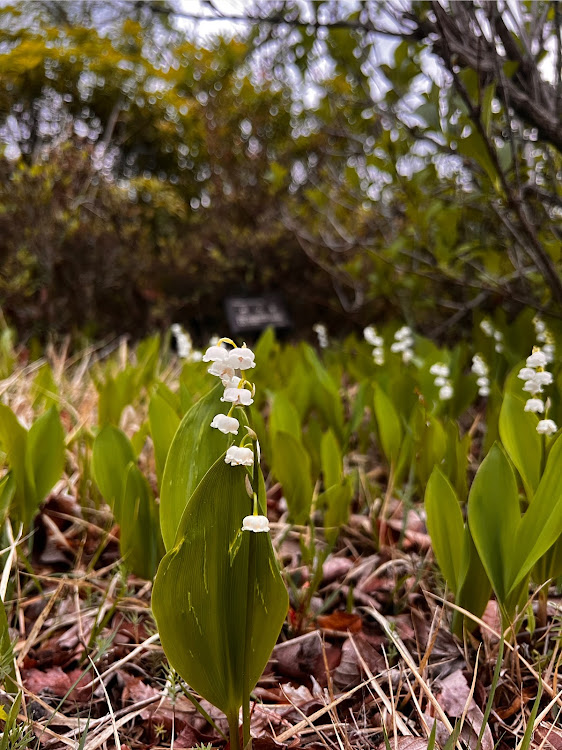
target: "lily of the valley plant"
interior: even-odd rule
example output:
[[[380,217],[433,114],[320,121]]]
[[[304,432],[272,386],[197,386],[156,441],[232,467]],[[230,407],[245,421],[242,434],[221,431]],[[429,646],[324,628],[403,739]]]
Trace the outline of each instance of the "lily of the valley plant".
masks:
[[[229,722],[231,749],[239,750],[250,742],[250,694],[265,668],[288,609],[288,599],[271,542],[269,521],[266,515],[265,486],[259,463],[259,443],[250,423],[249,408],[254,401],[255,387],[246,374],[255,367],[255,355],[247,346],[238,347],[229,339],[222,339],[207,349],[202,359],[209,364],[208,372],[222,382],[191,408],[180,424],[169,451],[162,484],[161,510],[163,536],[167,549],[154,582],[153,609],[164,650],[171,664],[193,690],[224,712]],[[242,711],[242,739],[239,734],[240,707]],[[170,523],[170,518],[177,518],[177,527]]]

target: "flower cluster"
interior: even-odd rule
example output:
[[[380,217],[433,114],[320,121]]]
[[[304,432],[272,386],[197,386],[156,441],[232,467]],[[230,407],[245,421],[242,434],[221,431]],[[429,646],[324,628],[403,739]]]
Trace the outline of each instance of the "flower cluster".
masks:
[[[183,330],[180,324],[174,323],[170,329],[171,333],[175,341],[177,354],[178,358],[183,359],[187,359],[193,362],[201,361],[202,357],[201,353],[193,348],[193,343],[190,335]]]
[[[489,368],[482,356],[478,353],[473,356],[471,369],[473,373],[477,375],[478,394],[482,397],[489,397],[490,391]]]
[[[380,336],[378,334],[376,330],[373,326],[369,326],[364,329],[363,333],[365,341],[374,347],[372,353],[375,364],[379,366],[383,366],[385,361],[384,344],[384,339]]]
[[[227,435],[237,435],[240,425],[239,421],[232,414],[235,408],[243,408],[252,404],[256,386],[245,379],[245,371],[255,367],[255,353],[245,345],[238,347],[229,339],[219,339],[210,346],[202,357],[202,361],[211,363],[207,371],[212,375],[220,378],[225,390],[220,401],[232,404],[228,414],[219,413],[214,416],[210,426]],[[246,426],[248,433],[242,440],[240,445],[232,445],[226,450],[225,463],[231,466],[255,467],[254,451],[246,442],[256,440],[257,464],[260,457],[259,446],[255,432]],[[257,493],[253,489],[253,514],[243,518],[242,531],[263,532],[269,531],[268,517],[258,514]],[[233,347],[230,351],[221,345],[225,342]],[[256,475],[254,469],[254,480]]]
[[[448,365],[440,362],[433,364],[430,368],[430,374],[435,375],[434,385],[439,388],[439,398],[444,401],[452,398],[454,394],[454,390],[451,382],[449,378],[450,374],[450,369]]]
[[[407,326],[403,326],[395,333],[394,338],[395,339],[390,348],[392,353],[401,353],[403,362],[408,364],[413,358],[413,347],[414,341],[411,329]]]
[[[547,364],[551,363],[554,360],[555,348],[553,336],[547,328],[545,323],[539,315],[536,315],[533,319],[536,341],[543,346],[541,346],[541,350],[546,358]]]
[[[320,348],[325,349],[329,347],[329,342],[327,328],[324,324],[318,323],[313,326],[313,329],[317,335],[318,339],[318,344]]]
[[[485,318],[480,322],[480,327],[484,334],[489,337],[494,339],[495,343],[495,352],[501,353],[504,347],[503,342],[503,336],[502,332],[497,329],[495,329],[491,322]]]
[[[228,415],[218,414],[212,419],[211,426],[226,434],[238,435],[239,421],[231,415],[236,406],[250,406],[253,402],[254,386],[243,378],[234,374],[238,371],[244,371],[255,367],[255,356],[252,350],[244,346],[239,348],[235,346],[230,351],[221,346],[222,340],[215,344],[210,346],[202,357],[203,362],[212,362],[207,372],[220,378],[225,389],[221,401],[233,404]]]
[[[523,390],[530,395],[524,407],[525,411],[541,414],[545,413],[545,418],[539,421],[536,429],[539,434],[550,435],[556,432],[558,428],[556,424],[553,420],[547,418],[548,402],[545,403],[541,396],[543,392],[543,387],[552,384],[553,380],[552,374],[544,369],[548,363],[547,358],[543,351],[539,347],[534,347],[532,354],[526,359],[526,366],[519,371],[518,378],[524,381]]]

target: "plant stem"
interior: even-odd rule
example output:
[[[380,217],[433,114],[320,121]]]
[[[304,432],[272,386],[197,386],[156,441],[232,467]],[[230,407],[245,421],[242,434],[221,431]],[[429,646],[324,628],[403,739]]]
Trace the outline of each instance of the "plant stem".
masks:
[[[248,573],[246,603],[247,601],[246,624],[245,643],[243,673],[243,693],[242,697],[243,701],[242,705],[243,719],[243,748],[246,749],[250,740],[250,676],[249,671],[251,652],[252,628],[253,621],[254,599],[256,568],[256,545],[257,541],[255,533],[249,533]]]
[[[239,724],[238,711],[231,713],[227,716],[229,728],[230,750],[241,750],[240,744],[239,729]]]

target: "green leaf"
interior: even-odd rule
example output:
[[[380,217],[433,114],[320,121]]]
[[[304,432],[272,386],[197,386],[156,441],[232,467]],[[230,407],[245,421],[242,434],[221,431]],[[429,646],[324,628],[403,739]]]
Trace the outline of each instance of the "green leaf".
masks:
[[[28,502],[25,498],[34,496],[34,487],[29,485],[29,479],[25,467],[25,459],[28,433],[20,423],[11,409],[3,404],[0,404],[0,445],[5,453],[8,464],[12,470],[16,488],[13,501],[17,521],[27,524],[30,520],[26,509]],[[32,506],[32,498],[28,504]]]
[[[131,462],[127,468],[124,480],[123,494],[121,500],[120,537],[120,545],[121,553],[127,566],[134,574],[147,580],[151,580],[155,573],[162,554],[163,548],[161,541],[157,510],[152,493],[147,481],[135,463]]]
[[[514,552],[514,543],[521,521],[518,491],[514,473],[507,458],[496,442],[481,465],[475,477],[470,491],[468,505],[468,519],[473,539],[484,567],[500,603],[504,605],[512,586],[512,579],[510,573],[512,559]]]
[[[105,425],[95,438],[92,451],[92,473],[97,486],[106,501],[110,506],[118,523],[121,523],[121,501],[123,493],[127,467],[131,462],[135,463],[135,455],[132,445],[124,433],[118,428],[111,425]]]
[[[550,548],[557,540],[562,532],[562,474],[560,468],[562,464],[562,436],[556,440],[549,454],[545,470],[533,500],[526,512],[512,544],[512,582],[511,589],[515,588],[523,579],[535,564]]]
[[[524,401],[516,396],[508,392],[504,397],[499,418],[499,432],[502,443],[507,453],[520,475],[523,482],[527,497],[530,503],[539,483],[543,449],[541,437],[536,431],[537,419],[535,415],[524,411]]]
[[[274,396],[271,408],[269,423],[269,433],[272,441],[277,432],[283,432],[292,434],[294,438],[300,441],[301,437],[301,425],[299,415],[297,411],[286,394],[282,392],[278,392]]]
[[[3,528],[6,520],[10,512],[11,505],[16,492],[16,483],[14,477],[13,471],[9,471],[0,481],[0,528]]]
[[[291,521],[298,524],[304,524],[309,520],[313,489],[310,477],[310,459],[303,447],[291,434],[284,432],[277,432],[272,440],[273,461],[272,470],[274,475],[282,485],[289,511],[289,516]]]
[[[32,389],[33,399],[32,405],[34,410],[38,410],[44,407],[48,408],[53,405],[58,405],[60,399],[59,398],[58,388],[56,384],[51,366],[45,362],[39,369],[33,381]]]
[[[324,525],[326,541],[331,545],[336,542],[340,527],[348,522],[350,511],[350,505],[353,498],[353,483],[351,477],[347,477],[341,484],[334,484],[318,496],[318,507],[326,506],[324,517]]]
[[[48,411],[34,422],[28,432],[26,458],[26,470],[35,489],[34,508],[29,510],[34,513],[37,507],[47,495],[60,478],[64,470],[65,456],[64,433],[56,406],[51,406]]]
[[[343,461],[340,447],[336,437],[331,429],[322,435],[321,448],[321,462],[324,485],[325,490],[340,483],[343,477]]]
[[[457,592],[455,598],[457,605],[478,617],[482,615],[490,598],[492,588],[488,577],[479,556],[470,532],[469,525],[465,524],[460,569],[458,576]],[[463,622],[470,632],[477,624],[457,611],[453,616],[453,630],[460,637],[463,631]]]
[[[402,429],[399,417],[391,401],[383,390],[377,384],[374,391],[374,409],[377,422],[382,449],[386,458],[390,464],[395,466],[399,456],[402,439]]]
[[[159,486],[161,486],[167,456],[172,442],[180,423],[180,418],[175,410],[164,397],[157,392],[152,395],[149,405],[149,417],[150,431],[154,447],[157,476]]]
[[[327,423],[334,431],[339,440],[343,440],[343,407],[338,387],[318,358],[314,350],[309,345],[303,345],[304,362],[309,374],[309,381],[312,374],[317,381],[310,388],[310,396],[311,404],[319,409]]]
[[[229,444],[229,438],[218,430],[209,427],[216,414],[229,412],[230,404],[219,401],[223,391],[222,383],[218,384],[191,408],[180,423],[169,449],[161,486],[160,509],[160,518],[163,541],[168,551],[173,547],[180,520],[190,497],[205,474]],[[238,409],[236,415],[240,422],[242,431],[244,432],[242,410]]]
[[[255,572],[254,605],[249,626],[251,635],[247,679],[251,691],[265,668],[288,608],[288,597],[279,572],[269,534],[241,532],[242,519],[252,511],[252,504],[246,490],[244,467],[228,467],[222,454],[199,484],[184,511],[176,544],[163,558],[154,583],[152,603],[162,645],[171,664],[193,689],[228,715],[236,714],[243,701],[249,556],[250,536],[255,546],[256,565]]]
[[[441,472],[438,467],[434,467],[426,488],[425,497],[425,505],[427,517],[427,525],[436,559],[448,585],[453,592],[457,592],[460,572],[462,548],[464,535],[464,521],[456,494],[448,479]]]
[[[447,436],[441,422],[431,414],[426,414],[420,405],[419,409],[415,410],[413,422],[414,434],[414,440],[416,447],[416,467],[417,475],[422,485],[426,484],[434,467],[442,462],[447,449]]]

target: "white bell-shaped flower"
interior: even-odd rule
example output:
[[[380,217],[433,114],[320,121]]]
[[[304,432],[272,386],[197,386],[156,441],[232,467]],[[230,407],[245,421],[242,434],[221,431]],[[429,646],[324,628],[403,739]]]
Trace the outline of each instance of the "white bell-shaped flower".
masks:
[[[535,377],[527,379],[522,387],[525,392],[529,392],[533,394],[540,393],[543,391],[541,383]]]
[[[250,531],[258,533],[261,532],[270,532],[269,522],[267,517],[262,515],[250,515],[243,518],[242,531]]]
[[[450,374],[450,369],[445,363],[437,362],[431,366],[429,372],[433,375],[444,378],[448,378]]]
[[[523,411],[529,412],[540,413],[544,413],[544,403],[542,399],[536,398],[531,398],[527,400]]]
[[[231,434],[238,435],[239,423],[237,419],[223,414],[217,414],[213,419],[210,426],[217,429],[225,434]]]
[[[520,379],[526,381],[530,379],[535,377],[536,373],[534,369],[530,367],[523,367],[519,372],[517,376]]]
[[[541,350],[534,352],[527,358],[526,363],[527,368],[531,368],[544,367],[547,365],[547,357]]]
[[[228,365],[234,369],[247,370],[255,367],[255,355],[253,351],[246,347],[237,348],[237,347],[228,352],[227,359]]]
[[[221,401],[243,406],[248,406],[252,404],[253,400],[251,391],[245,388],[227,387],[225,390]]]
[[[220,346],[213,345],[208,348],[202,358],[202,361],[207,362],[213,362],[225,360],[228,356],[229,352],[224,348]]]
[[[223,380],[223,385],[225,379],[231,379],[234,375],[234,369],[229,364],[227,359],[219,359],[212,362],[211,366],[207,370],[209,374],[219,377]]]
[[[450,384],[445,384],[440,388],[439,393],[439,398],[444,401],[449,400],[453,397],[454,393],[453,388]]]
[[[252,466],[254,461],[254,452],[249,448],[236,446],[232,446],[226,451],[225,462],[233,467],[239,465],[246,466]]]
[[[558,428],[556,424],[553,420],[549,419],[543,419],[538,422],[536,429],[538,433],[549,436],[557,432]]]
[[[489,371],[488,367],[481,355],[475,354],[472,359],[472,372],[478,376],[487,376]]]

